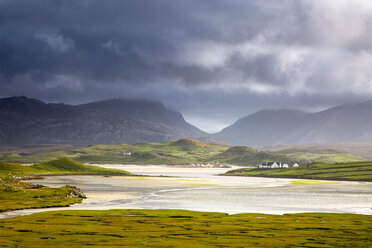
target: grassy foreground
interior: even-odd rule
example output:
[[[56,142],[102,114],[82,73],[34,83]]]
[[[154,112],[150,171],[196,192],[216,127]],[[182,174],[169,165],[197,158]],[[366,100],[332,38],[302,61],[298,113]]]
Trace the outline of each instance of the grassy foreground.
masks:
[[[229,215],[221,213],[212,213],[177,210],[110,210],[108,211],[65,211],[47,212],[7,219],[0,220],[0,247],[152,247],[370,247],[372,240],[372,216],[345,214],[305,214],[277,215],[247,214]]]
[[[36,164],[29,166],[24,166],[20,164],[12,163],[0,163],[0,175],[6,175],[10,173],[14,175],[21,175],[23,176],[27,175],[58,174],[86,174],[109,175],[128,175],[132,174],[124,170],[110,169],[104,168],[96,166],[85,165],[77,162],[71,159],[63,158],[59,159],[42,163]]]
[[[225,175],[242,176],[249,176],[272,177],[294,178],[313,179],[345,180],[362,181],[372,181],[372,162],[353,162],[351,163],[315,163],[307,165],[294,168],[282,169],[260,169],[256,168],[252,169],[241,169],[229,171]]]
[[[68,206],[75,203],[80,203],[85,196],[79,189],[73,186],[67,186],[56,188],[43,187],[40,185],[35,185],[18,180],[11,176],[2,176],[0,179],[0,212],[15,210],[35,208],[58,207]]]

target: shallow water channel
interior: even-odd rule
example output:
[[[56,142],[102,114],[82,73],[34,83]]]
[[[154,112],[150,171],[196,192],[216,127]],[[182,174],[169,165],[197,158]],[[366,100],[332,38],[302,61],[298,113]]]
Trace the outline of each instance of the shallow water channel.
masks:
[[[305,185],[292,183],[296,179],[284,179],[245,177],[217,176],[231,169],[219,168],[181,168],[166,166],[109,165],[101,165],[108,168],[119,168],[144,176],[138,177],[131,177],[77,176],[53,176],[38,180],[34,180],[31,182],[52,186],[74,185],[82,189],[88,198],[81,203],[65,208],[53,208],[12,211],[0,214],[0,218],[4,218],[44,211],[67,209],[121,209],[130,208],[153,209],[183,209],[199,211],[225,212],[230,214],[241,213],[256,213],[277,214],[311,212],[318,212],[372,214],[372,183],[358,182],[335,182],[328,184]]]

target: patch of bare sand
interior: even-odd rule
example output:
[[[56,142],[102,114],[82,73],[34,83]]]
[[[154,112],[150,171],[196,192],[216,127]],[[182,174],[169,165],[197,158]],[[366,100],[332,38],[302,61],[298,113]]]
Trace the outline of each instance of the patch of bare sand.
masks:
[[[101,202],[106,201],[110,201],[126,199],[133,199],[141,197],[139,193],[132,192],[134,193],[113,192],[90,192],[85,194],[87,197],[88,198],[84,199],[84,203]]]

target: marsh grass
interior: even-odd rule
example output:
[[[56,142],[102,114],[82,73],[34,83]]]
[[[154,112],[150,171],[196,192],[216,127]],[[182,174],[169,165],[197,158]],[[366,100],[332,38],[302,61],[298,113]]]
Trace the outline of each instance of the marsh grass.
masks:
[[[35,208],[56,207],[62,207],[81,202],[84,196],[80,191],[80,190],[73,186],[66,186],[58,188],[54,188],[44,187],[40,185],[35,185],[21,181],[10,175],[0,177],[0,212],[15,210]]]
[[[84,247],[88,246],[99,247],[370,247],[372,240],[372,216],[349,214],[301,214],[279,215],[249,214],[228,215],[221,213],[212,213],[177,210],[111,210],[107,211],[69,211],[47,212],[7,219],[0,220],[0,247]]]

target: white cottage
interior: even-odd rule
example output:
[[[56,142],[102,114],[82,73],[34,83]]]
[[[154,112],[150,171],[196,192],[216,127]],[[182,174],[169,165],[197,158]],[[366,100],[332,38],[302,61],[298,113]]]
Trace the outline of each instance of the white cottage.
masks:
[[[280,162],[265,162],[267,163],[262,163],[257,167],[260,168],[280,168],[282,167],[282,163]]]

